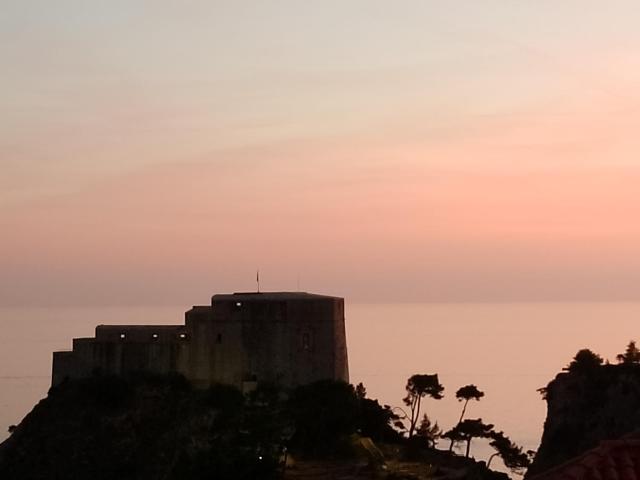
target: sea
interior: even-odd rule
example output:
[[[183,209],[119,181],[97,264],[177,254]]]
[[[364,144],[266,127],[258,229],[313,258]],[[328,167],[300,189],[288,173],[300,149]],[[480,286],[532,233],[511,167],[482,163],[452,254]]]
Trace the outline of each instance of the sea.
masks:
[[[347,302],[345,308],[350,376],[353,385],[361,382],[365,385],[368,396],[393,407],[402,407],[407,377],[417,373],[438,374],[440,382],[445,388],[443,399],[423,401],[424,412],[445,431],[455,425],[463,407],[454,394],[461,385],[474,384],[486,394],[479,402],[471,401],[467,409],[466,418],[482,418],[527,450],[538,448],[546,414],[546,405],[537,389],[545,386],[568,364],[579,349],[589,348],[612,362],[631,339],[640,339],[640,303],[427,303],[363,304]],[[0,442],[8,437],[8,427],[18,423],[46,395],[50,385],[52,351],[71,349],[72,338],[92,336],[97,324],[174,324],[183,322],[185,307],[158,307],[0,308]],[[493,451],[485,440],[472,443],[471,456],[486,461]]]

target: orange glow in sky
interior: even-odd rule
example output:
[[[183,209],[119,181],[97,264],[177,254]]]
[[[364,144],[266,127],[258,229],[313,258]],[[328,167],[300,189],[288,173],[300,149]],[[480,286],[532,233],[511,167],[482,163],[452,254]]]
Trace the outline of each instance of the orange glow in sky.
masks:
[[[0,135],[0,304],[62,304],[193,303],[213,292],[254,289],[255,269],[260,268],[265,289],[301,289],[339,294],[360,301],[632,300],[640,298],[640,135],[640,37],[637,2],[462,2],[460,9],[442,9],[440,2],[408,1],[398,5],[375,1],[323,2],[313,5],[292,0],[246,8],[235,2],[168,2],[110,3],[109,8],[74,1],[49,3],[9,2],[3,20],[0,57],[9,68],[0,96],[3,108]]]

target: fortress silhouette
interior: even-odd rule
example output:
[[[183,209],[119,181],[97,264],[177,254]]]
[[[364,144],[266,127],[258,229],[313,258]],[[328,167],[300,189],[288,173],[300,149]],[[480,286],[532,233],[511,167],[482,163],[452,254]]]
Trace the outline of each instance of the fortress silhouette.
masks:
[[[216,383],[233,385],[244,391],[252,390],[259,381],[290,387],[324,379],[349,381],[343,298],[299,292],[272,292],[268,293],[238,293],[213,295],[210,306],[195,306],[185,313],[185,325],[100,325],[96,327],[95,338],[73,338],[73,350],[53,353],[52,385],[58,385],[67,378],[82,378],[98,373],[123,376],[137,372],[160,374],[178,373],[184,375],[194,386],[205,388]]]

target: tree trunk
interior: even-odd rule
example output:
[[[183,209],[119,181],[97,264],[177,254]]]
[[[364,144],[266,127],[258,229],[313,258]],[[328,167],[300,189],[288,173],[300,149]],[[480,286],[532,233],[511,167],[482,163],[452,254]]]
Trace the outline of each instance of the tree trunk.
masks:
[[[463,408],[458,424],[462,423],[466,410],[469,400],[470,399],[466,399],[464,405],[463,404]]]
[[[412,409],[412,415],[410,429],[409,434],[409,438],[412,438],[413,435],[415,430],[416,425],[419,419],[419,415],[421,403],[421,397],[419,394],[415,403]]]
[[[469,457],[471,441],[471,438],[468,438],[467,440],[467,444],[465,457],[467,458]]]
[[[486,465],[487,469],[489,468],[494,457],[498,456],[498,453],[493,453],[489,458]]]
[[[461,424],[464,417],[469,400],[470,399],[466,399],[464,404],[463,407],[462,411],[458,424],[459,425]],[[449,448],[449,452],[452,452],[454,444],[454,440],[452,438]]]
[[[409,433],[409,438],[412,438],[414,432],[416,420],[415,422],[416,413],[417,399],[418,398],[414,397],[411,402],[410,408],[411,412],[410,424]]]

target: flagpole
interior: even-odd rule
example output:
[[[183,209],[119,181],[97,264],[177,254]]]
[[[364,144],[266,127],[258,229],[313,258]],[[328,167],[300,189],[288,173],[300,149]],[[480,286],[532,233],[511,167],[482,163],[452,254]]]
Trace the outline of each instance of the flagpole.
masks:
[[[259,270],[258,268],[256,275],[257,288],[257,292],[260,293],[260,285],[259,274]]]

